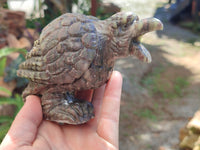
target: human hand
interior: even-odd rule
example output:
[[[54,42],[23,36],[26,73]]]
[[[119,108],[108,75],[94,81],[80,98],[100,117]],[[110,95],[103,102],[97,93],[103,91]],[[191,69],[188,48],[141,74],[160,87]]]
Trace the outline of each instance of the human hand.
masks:
[[[11,150],[15,149],[20,150],[81,150],[102,150],[106,149],[113,150],[118,150],[118,136],[119,116],[120,100],[122,84],[122,78],[119,72],[114,71],[111,77],[106,86],[105,85],[95,90],[94,91],[93,103],[95,111],[95,118],[91,120],[85,124],[74,126],[76,125],[59,125],[53,122],[42,120],[42,110],[40,100],[37,96],[28,96],[26,102],[16,117],[11,127],[0,146],[0,150]]]

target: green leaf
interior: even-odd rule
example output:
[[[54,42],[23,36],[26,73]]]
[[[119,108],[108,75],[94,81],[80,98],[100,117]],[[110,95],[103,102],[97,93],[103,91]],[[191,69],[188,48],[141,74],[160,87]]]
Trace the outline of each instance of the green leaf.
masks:
[[[21,96],[17,94],[15,96],[16,105],[15,103],[16,107],[17,105],[15,116],[17,114],[24,104],[24,103]]]
[[[1,59],[0,60],[0,76],[3,76],[5,67],[6,66],[6,62],[7,58],[6,57]],[[1,51],[0,50],[0,52],[1,52]]]
[[[16,103],[18,102],[14,100],[14,98],[0,97],[0,105],[5,104],[11,104],[18,105]]]
[[[5,122],[13,123],[11,122],[15,119],[13,117],[7,116],[0,116],[0,123],[7,123]]]
[[[16,110],[14,116],[16,116],[19,111],[22,107],[24,103],[23,102],[22,97],[20,95],[16,94],[14,98],[12,98],[0,97],[0,105],[7,104],[12,104],[16,106]]]
[[[6,58],[5,57],[14,52],[18,52],[24,55],[25,56],[27,52],[25,49],[11,48],[6,47],[1,49],[0,50],[0,76],[3,76],[6,64]]]
[[[3,124],[5,125],[0,125],[0,132],[1,130],[0,135],[0,143],[2,141],[9,129],[11,124]]]
[[[28,51],[24,49],[14,48],[10,48],[7,47],[0,49],[0,59],[9,55],[10,54],[14,52],[18,52],[24,55],[25,56],[27,52]]]
[[[0,86],[0,91],[2,91],[6,93],[10,96],[12,95],[11,91],[9,91],[9,90],[5,88]]]

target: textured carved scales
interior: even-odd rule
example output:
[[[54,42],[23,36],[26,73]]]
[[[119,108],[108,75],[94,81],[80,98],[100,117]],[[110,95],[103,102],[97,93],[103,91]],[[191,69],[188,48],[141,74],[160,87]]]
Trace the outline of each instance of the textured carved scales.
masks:
[[[158,20],[154,18],[139,20],[135,14],[131,13],[118,13],[103,21],[91,16],[87,16],[79,14],[72,14],[68,13],[57,18],[45,27],[42,32],[39,39],[35,41],[34,46],[30,52],[26,56],[27,60],[21,64],[17,73],[20,76],[30,79],[30,83],[23,93],[24,100],[27,95],[33,94],[41,96],[44,118],[53,121],[60,123],[79,124],[85,123],[94,116],[92,103],[76,99],[73,95],[75,91],[98,88],[108,80],[113,69],[115,59],[121,57],[125,57],[130,55],[134,55],[144,62],[151,62],[151,57],[148,51],[140,43],[140,37],[147,32],[162,29],[162,23]]]

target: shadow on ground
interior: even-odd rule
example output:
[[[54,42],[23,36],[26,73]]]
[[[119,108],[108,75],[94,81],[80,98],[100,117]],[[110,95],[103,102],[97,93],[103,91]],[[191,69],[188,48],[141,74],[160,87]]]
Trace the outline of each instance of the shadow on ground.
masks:
[[[196,35],[190,31],[186,29],[183,29],[179,27],[174,24],[173,26],[173,24],[169,22],[170,18],[170,14],[171,15],[166,7],[167,3],[162,6],[163,7],[159,7],[155,10],[154,17],[155,17],[161,20],[164,24],[164,30],[162,31],[158,31],[156,32],[159,38],[162,38],[162,36],[166,36],[170,39],[174,39],[185,42],[192,43],[196,41],[200,41],[200,37],[197,35]]]
[[[200,91],[196,90],[197,95],[193,94],[195,93],[194,89],[200,89],[199,83],[194,84],[190,84],[190,80],[195,74],[188,68],[178,64],[174,63],[165,57],[167,56],[174,55],[170,52],[168,52],[162,48],[168,46],[168,44],[162,41],[159,45],[144,44],[146,48],[150,51],[153,60],[151,64],[146,64],[139,62],[139,60],[131,58],[122,59],[117,62],[115,69],[120,71],[123,75],[124,79],[122,100],[121,105],[120,130],[120,149],[126,150],[137,150],[141,149],[150,150],[155,150],[164,147],[171,147],[171,149],[169,150],[178,149],[179,133],[180,128],[184,127],[187,121],[199,107],[199,99],[198,101]],[[148,88],[148,84],[152,84],[152,80],[147,81],[147,85],[144,85],[143,81],[147,79],[149,76],[153,78],[156,85],[149,85],[154,87]],[[176,87],[176,80],[181,79],[180,84],[185,84],[182,86]],[[161,36],[167,36],[163,32]],[[173,92],[177,90],[179,93]],[[176,39],[177,43],[178,45],[178,39]]]

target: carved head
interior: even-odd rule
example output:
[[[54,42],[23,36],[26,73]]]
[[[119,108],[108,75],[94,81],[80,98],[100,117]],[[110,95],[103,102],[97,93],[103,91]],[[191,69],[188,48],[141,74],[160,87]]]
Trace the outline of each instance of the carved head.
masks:
[[[151,62],[151,56],[147,49],[140,43],[141,37],[143,35],[148,32],[149,32],[157,30],[161,30],[163,29],[163,25],[160,20],[159,20],[155,18],[150,18],[139,20],[138,16],[133,13],[129,12],[121,12],[112,16],[105,21],[107,21],[110,28],[111,41],[110,48],[113,52],[116,58],[117,57],[122,57],[132,55],[136,56],[139,59],[145,62]]]

